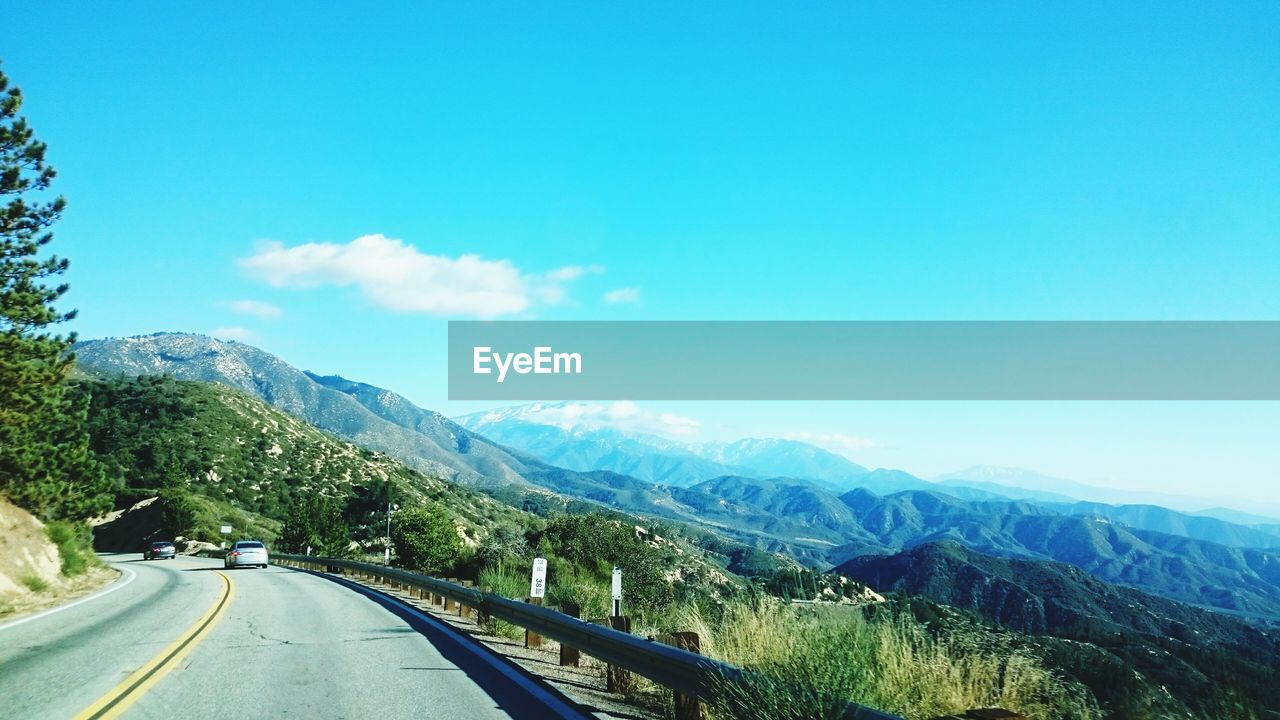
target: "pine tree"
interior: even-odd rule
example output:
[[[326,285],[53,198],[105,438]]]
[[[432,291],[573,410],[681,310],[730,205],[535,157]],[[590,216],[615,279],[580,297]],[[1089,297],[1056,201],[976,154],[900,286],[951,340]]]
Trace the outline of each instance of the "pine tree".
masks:
[[[74,318],[75,312],[59,312],[53,305],[67,290],[66,284],[50,284],[68,268],[67,261],[54,255],[41,257],[53,236],[50,230],[66,206],[63,197],[45,197],[56,173],[45,161],[46,145],[36,139],[26,120],[18,115],[23,99],[19,88],[9,88],[8,78],[0,71],[0,493],[45,519],[85,517],[108,508],[110,500],[102,469],[90,451],[84,426],[88,397],[70,390],[66,381],[75,360],[69,351],[75,336],[51,333],[49,327]]]

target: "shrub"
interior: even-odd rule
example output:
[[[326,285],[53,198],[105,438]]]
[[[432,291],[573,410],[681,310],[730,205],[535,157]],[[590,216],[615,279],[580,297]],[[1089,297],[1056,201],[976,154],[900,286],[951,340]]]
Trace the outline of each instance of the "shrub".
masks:
[[[438,573],[456,564],[461,556],[462,546],[454,520],[444,508],[438,505],[422,505],[401,511],[392,518],[391,539],[399,565],[430,574]]]
[[[612,567],[616,565],[623,571],[623,595],[627,614],[651,612],[668,607],[674,598],[673,589],[664,574],[665,558],[661,552],[637,538],[633,527],[599,514],[563,515],[551,519],[544,529],[533,536],[530,543],[540,552],[563,559],[575,566],[580,573],[592,575],[607,588]]]
[[[57,546],[61,560],[61,573],[66,576],[74,576],[82,573],[99,562],[93,552],[91,532],[85,524],[67,521],[52,521],[46,525],[46,533],[50,540]]]

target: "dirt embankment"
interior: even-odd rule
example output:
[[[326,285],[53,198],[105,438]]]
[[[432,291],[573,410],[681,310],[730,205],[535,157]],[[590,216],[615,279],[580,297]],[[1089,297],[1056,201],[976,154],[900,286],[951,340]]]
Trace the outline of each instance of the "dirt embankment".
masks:
[[[0,497],[0,597],[30,593],[39,587],[57,585],[61,580],[61,559],[57,547],[48,537],[43,523],[30,514]]]
[[[62,574],[63,559],[57,545],[50,540],[44,524],[27,512],[0,497],[0,622],[59,605],[103,587],[119,576],[118,571],[92,563],[71,578]]]

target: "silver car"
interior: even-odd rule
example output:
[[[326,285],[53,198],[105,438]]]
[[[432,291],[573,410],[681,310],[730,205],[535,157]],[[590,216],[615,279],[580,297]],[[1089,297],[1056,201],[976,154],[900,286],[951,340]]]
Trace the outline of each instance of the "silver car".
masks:
[[[269,562],[268,552],[265,546],[261,541],[253,540],[242,540],[234,543],[227,553],[224,560],[224,567],[228,569],[247,566],[252,567],[256,566],[265,568]]]

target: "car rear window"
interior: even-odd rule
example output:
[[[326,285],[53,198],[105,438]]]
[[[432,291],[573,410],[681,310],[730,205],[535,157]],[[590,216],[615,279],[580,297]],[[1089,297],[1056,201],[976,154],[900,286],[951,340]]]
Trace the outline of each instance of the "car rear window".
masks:
[[[243,542],[237,543],[237,547],[240,548],[259,549],[264,547],[263,543],[254,541],[255,542]]]
[[[172,545],[172,543],[166,542],[154,542],[150,547],[157,548],[161,548],[168,547]]]

